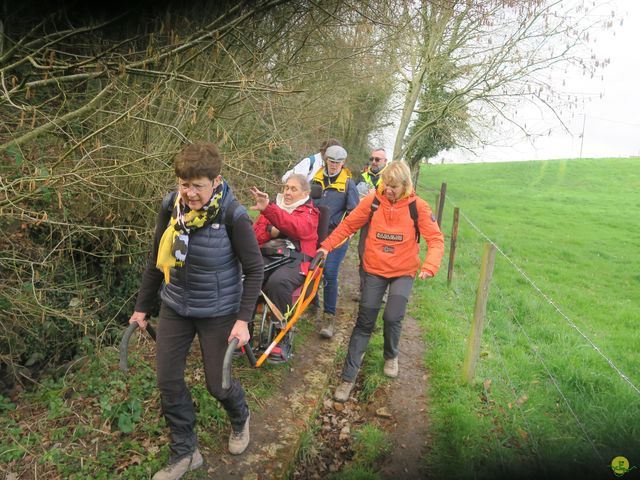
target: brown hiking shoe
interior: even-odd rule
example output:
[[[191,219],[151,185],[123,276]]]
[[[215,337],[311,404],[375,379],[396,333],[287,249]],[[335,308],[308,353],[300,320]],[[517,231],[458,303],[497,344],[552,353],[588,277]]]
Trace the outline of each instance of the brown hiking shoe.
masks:
[[[322,327],[319,333],[322,338],[328,339],[332,338],[334,334],[335,322],[335,315],[330,314],[325,312],[323,315],[322,323]]]
[[[383,372],[387,377],[396,378],[398,375],[399,370],[398,363],[398,357],[391,359],[385,360]]]
[[[155,473],[151,480],[179,480],[183,475],[189,471],[197,469],[203,465],[203,458],[197,447],[193,453],[184,457],[176,462],[170,464],[163,469]]]
[[[342,403],[348,401],[351,392],[354,386],[355,382],[351,382],[343,381],[336,389],[333,397],[335,401]]]
[[[229,438],[228,443],[229,452],[234,455],[239,455],[243,453],[246,449],[249,443],[250,437],[249,427],[250,419],[250,414],[246,420],[241,430],[237,432],[232,428]]]

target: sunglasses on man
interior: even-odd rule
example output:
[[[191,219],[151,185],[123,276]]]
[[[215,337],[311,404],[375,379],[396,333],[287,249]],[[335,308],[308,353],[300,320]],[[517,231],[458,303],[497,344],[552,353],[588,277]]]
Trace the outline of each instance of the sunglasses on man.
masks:
[[[377,157],[371,156],[370,158],[369,156],[369,161],[372,162],[381,162],[386,160],[386,158],[381,157]]]

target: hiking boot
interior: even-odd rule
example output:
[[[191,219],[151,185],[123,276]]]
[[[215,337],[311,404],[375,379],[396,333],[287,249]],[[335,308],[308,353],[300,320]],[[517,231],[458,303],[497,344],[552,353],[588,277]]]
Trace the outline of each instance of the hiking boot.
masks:
[[[348,401],[351,392],[354,386],[355,382],[351,382],[343,381],[336,389],[333,397],[335,401],[342,403]]]
[[[396,357],[394,358],[385,360],[383,372],[387,377],[396,378],[398,375],[399,368],[398,365],[398,358]]]
[[[330,314],[325,312],[323,316],[322,323],[322,327],[319,333],[322,338],[328,339],[332,338],[334,334],[335,322],[335,315]]]
[[[189,471],[197,469],[203,465],[203,458],[197,447],[193,453],[182,458],[176,462],[170,464],[163,469],[158,471],[152,478],[152,480],[175,480],[180,479],[183,475]]]
[[[243,453],[246,449],[249,443],[250,437],[249,427],[250,419],[250,415],[249,415],[240,431],[236,432],[232,427],[228,443],[229,452],[234,455],[239,455]]]

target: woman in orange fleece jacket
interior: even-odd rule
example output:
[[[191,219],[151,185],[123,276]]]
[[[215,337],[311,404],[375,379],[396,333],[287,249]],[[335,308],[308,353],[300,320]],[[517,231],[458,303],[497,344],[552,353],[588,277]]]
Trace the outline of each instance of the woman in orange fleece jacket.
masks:
[[[342,382],[334,392],[334,400],[341,402],[347,401],[351,392],[378,315],[384,293],[389,288],[388,298],[383,315],[384,329],[384,374],[395,378],[398,374],[398,347],[403,319],[415,276],[423,280],[434,276],[438,271],[444,251],[444,238],[428,204],[414,193],[409,166],[403,161],[394,161],[387,165],[382,174],[381,183],[377,190],[361,200],[359,204],[321,245],[319,251],[325,255],[363,226],[361,234],[366,236],[363,258],[363,266],[366,274],[356,324],[351,335],[348,352],[342,372]],[[425,239],[428,248],[425,260],[420,265],[419,250],[419,235]]]

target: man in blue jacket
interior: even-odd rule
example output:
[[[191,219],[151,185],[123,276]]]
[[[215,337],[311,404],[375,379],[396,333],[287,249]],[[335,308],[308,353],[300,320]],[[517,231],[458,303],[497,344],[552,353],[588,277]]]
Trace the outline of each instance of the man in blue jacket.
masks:
[[[312,183],[319,185],[322,189],[322,195],[320,199],[315,200],[316,206],[327,206],[329,210],[329,234],[333,231],[336,227],[356,206],[359,202],[359,196],[351,172],[344,165],[347,158],[347,152],[342,146],[334,145],[327,148],[324,156],[325,164],[313,177]],[[345,241],[340,247],[333,250],[326,258],[324,270],[323,315],[320,336],[328,339],[332,337],[334,332],[338,290],[338,271],[347,251],[349,242]]]

